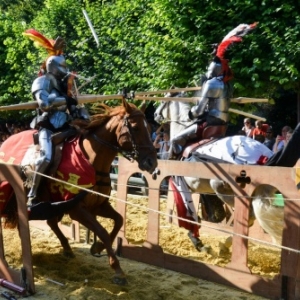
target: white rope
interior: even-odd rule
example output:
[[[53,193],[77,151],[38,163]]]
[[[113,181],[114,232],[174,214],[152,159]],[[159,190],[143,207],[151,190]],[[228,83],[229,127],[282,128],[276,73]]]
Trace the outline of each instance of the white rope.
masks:
[[[176,216],[172,215],[156,210],[136,204],[133,203],[126,200],[120,199],[117,198],[110,195],[106,195],[74,184],[64,181],[60,179],[54,178],[50,176],[34,171],[31,170],[30,172],[33,173],[43,176],[47,178],[58,182],[64,184],[83,190],[96,195],[105,197],[109,199],[110,198],[116,201],[118,201],[149,212],[149,211],[168,217],[176,218],[176,219],[191,223],[199,226],[204,227],[225,233],[230,235],[234,235],[239,237],[270,246],[276,248],[289,251],[291,252],[300,253],[300,250],[295,249],[287,247],[280,245],[273,244],[262,240],[251,237],[236,233],[223,229],[189,220]]]
[[[254,196],[247,196],[245,195],[241,196],[230,194],[221,194],[222,196],[227,197],[234,197],[250,199],[251,200],[259,198],[258,196],[252,197]],[[116,182],[116,186],[124,186],[132,188],[140,187],[137,185],[129,185],[117,183]],[[202,193],[196,192],[191,192],[194,194],[203,195],[216,195],[215,193],[201,192]],[[287,201],[300,201],[300,199],[299,198],[295,199],[291,198],[287,199],[288,198],[283,198],[284,202]],[[267,198],[271,200],[275,200],[277,199],[276,197],[272,197],[268,196]],[[150,188],[146,186],[142,188],[144,188],[148,190],[150,190]],[[187,191],[182,191],[182,193],[192,193],[188,191]],[[152,188],[151,188],[152,190],[154,189]],[[170,191],[169,189],[168,191]]]

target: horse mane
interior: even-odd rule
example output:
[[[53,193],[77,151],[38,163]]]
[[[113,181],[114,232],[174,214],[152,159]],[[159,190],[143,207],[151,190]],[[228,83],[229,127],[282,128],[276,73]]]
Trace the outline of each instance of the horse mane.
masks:
[[[95,104],[93,108],[93,114],[90,121],[88,121],[80,119],[76,119],[71,122],[71,126],[72,125],[82,130],[88,131],[92,131],[106,123],[109,120],[113,117],[118,115],[122,117],[126,114],[126,110],[124,106],[121,106],[111,107],[102,103],[98,104]],[[134,104],[130,103],[127,103],[131,106],[130,107],[136,110],[137,110],[137,108]]]

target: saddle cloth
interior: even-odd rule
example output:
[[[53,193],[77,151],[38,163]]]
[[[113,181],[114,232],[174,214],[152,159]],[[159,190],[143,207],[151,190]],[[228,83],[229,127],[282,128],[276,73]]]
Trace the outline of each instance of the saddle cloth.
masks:
[[[274,154],[271,150],[260,142],[248,137],[244,136],[240,136],[236,136],[226,137],[211,142],[200,147],[196,150],[197,154],[207,156],[230,163],[234,164],[238,164],[259,165],[263,164]]]
[[[80,136],[66,141],[63,147],[61,160],[53,177],[61,181],[47,180],[48,188],[53,202],[61,201],[70,199],[79,192],[80,187],[89,188],[95,185],[95,171],[93,167],[85,157],[80,148]],[[0,163],[14,164],[17,165],[34,170],[34,160],[39,154],[39,146],[33,144],[33,134],[37,131],[31,130],[27,130],[13,135],[2,144],[0,148]],[[12,189],[8,183],[2,182],[0,186],[0,211],[3,204],[8,200],[12,192]],[[77,186],[75,187],[68,185],[69,183]]]

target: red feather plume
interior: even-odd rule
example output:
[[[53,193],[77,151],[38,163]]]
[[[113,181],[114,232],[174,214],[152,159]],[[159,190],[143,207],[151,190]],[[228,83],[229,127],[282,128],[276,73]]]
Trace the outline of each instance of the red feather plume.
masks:
[[[258,24],[257,22],[254,23],[249,25],[247,24],[241,24],[231,31],[223,38],[222,42],[218,45],[216,53],[216,58],[217,56],[220,60],[222,65],[222,71],[224,75],[223,80],[225,82],[227,82],[233,78],[233,73],[228,64],[228,60],[225,57],[226,52],[229,48],[229,47],[235,43],[243,42],[242,41],[242,37],[244,36],[254,29],[255,29]]]
[[[45,49],[46,49],[49,55],[56,55],[55,50],[53,46],[54,46],[54,41],[49,39],[44,36],[39,32],[34,29],[28,29],[22,34],[34,41],[35,45],[36,45]]]

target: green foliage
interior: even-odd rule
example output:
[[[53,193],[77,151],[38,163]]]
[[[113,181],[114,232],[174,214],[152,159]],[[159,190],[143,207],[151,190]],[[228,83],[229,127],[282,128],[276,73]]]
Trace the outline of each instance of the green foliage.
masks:
[[[164,89],[173,85],[182,86],[193,85],[205,71],[211,56],[211,44],[220,42],[225,35],[238,24],[259,22],[258,28],[252,33],[246,36],[241,44],[235,45],[229,52],[230,64],[235,74],[234,85],[234,97],[242,96],[253,97],[273,97],[279,88],[299,92],[300,86],[299,74],[300,58],[300,26],[299,5],[297,1],[287,0],[283,2],[278,0],[230,0],[226,1],[214,0],[195,1],[191,0],[124,0],[106,1],[78,0],[27,0],[23,1],[2,1],[0,5],[0,34],[1,38],[0,57],[2,67],[0,105],[31,101],[30,90],[31,84],[47,54],[43,49],[37,49],[29,39],[25,38],[22,34],[26,29],[34,28],[49,38],[64,37],[67,43],[65,54],[71,70],[75,71],[83,78],[94,78],[91,82],[79,79],[80,92],[92,94],[114,94],[125,87],[131,90],[145,90]],[[98,35],[100,44],[98,48],[81,9],[86,10]],[[242,108],[252,112],[258,107],[249,105]]]

